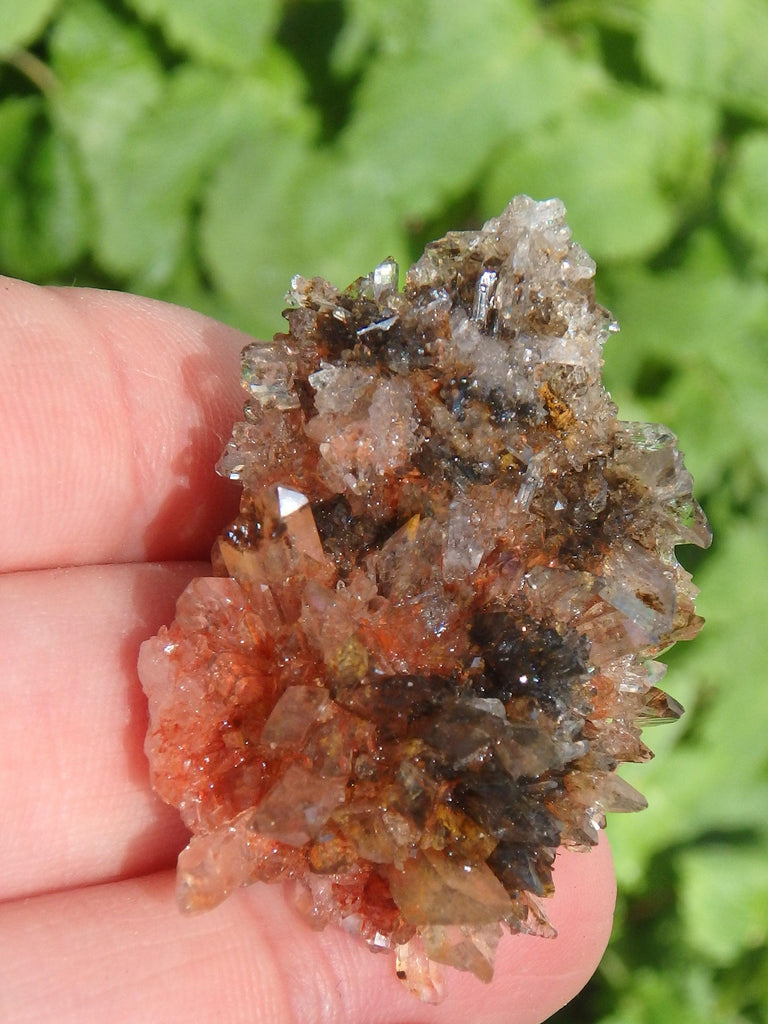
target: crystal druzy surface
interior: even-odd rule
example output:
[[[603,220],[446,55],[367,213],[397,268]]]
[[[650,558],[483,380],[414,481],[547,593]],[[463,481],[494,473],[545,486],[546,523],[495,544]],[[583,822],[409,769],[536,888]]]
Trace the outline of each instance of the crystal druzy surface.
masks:
[[[639,732],[644,718],[678,717],[682,709],[656,687],[665,670],[653,657],[700,629],[690,577],[674,558],[676,543],[709,544],[710,534],[672,434],[661,426],[621,421],[601,381],[601,345],[617,326],[594,298],[594,262],[571,238],[561,203],[519,197],[478,232],[453,232],[428,247],[398,291],[398,267],[389,260],[342,292],[321,279],[293,278],[287,333],[244,349],[242,381],[249,398],[217,469],[243,486],[240,515],[222,531],[213,551],[213,577],[194,580],[180,598],[174,623],[143,645],[139,667],[152,718],[146,745],[156,792],[179,809],[193,836],[178,863],[178,895],[185,911],[213,907],[238,885],[286,880],[297,905],[314,925],[341,924],[376,948],[394,950],[398,974],[426,999],[437,992],[435,963],[450,964],[489,980],[501,929],[551,935],[542,898],[553,893],[552,866],[559,846],[584,849],[595,843],[606,812],[643,808],[644,799],[614,772],[619,763],[650,758]]]

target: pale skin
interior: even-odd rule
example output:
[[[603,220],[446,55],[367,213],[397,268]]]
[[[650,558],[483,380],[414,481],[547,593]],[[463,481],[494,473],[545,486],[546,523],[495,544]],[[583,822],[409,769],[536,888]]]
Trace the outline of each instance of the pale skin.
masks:
[[[609,848],[604,840],[589,854],[562,852],[555,865],[556,896],[546,904],[558,938],[507,936],[499,948],[494,982],[485,986],[469,975],[447,970],[446,999],[438,1006],[422,1005],[397,982],[390,956],[370,953],[360,941],[334,928],[315,933],[290,909],[279,886],[258,885],[238,892],[209,914],[185,918],[174,902],[174,864],[187,836],[176,813],[152,794],[143,748],[147,709],[135,669],[139,643],[172,618],[175,599],[190,578],[210,571],[206,561],[214,535],[237,506],[238,486],[216,478],[213,466],[240,411],[239,352],[247,337],[194,312],[137,297],[82,289],[51,289],[0,278],[0,447],[3,481],[0,509],[0,799],[3,849],[0,895],[0,1020],[41,1024],[91,1021],[235,1024],[527,1024],[543,1021],[579,991],[594,971],[608,940],[616,891]]]

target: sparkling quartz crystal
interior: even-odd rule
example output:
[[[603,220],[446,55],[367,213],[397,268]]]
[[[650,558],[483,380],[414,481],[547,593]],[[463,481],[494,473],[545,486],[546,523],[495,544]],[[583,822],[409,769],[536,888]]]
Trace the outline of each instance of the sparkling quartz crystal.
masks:
[[[243,486],[240,513],[215,542],[212,578],[197,579],[181,594],[174,623],[142,646],[139,670],[151,713],[146,746],[156,792],[179,810],[193,837],[178,859],[178,897],[183,910],[210,909],[240,885],[285,880],[294,903],[313,925],[340,924],[376,949],[393,951],[397,972],[424,999],[438,998],[440,963],[490,979],[501,929],[551,936],[543,899],[553,893],[552,866],[559,846],[586,849],[596,842],[607,812],[640,810],[644,798],[614,773],[619,763],[651,758],[639,735],[644,719],[678,718],[683,709],[656,687],[665,669],[654,657],[700,630],[690,577],[675,559],[676,543],[709,544],[710,534],[672,434],[661,426],[620,421],[600,378],[602,344],[618,327],[594,298],[594,262],[571,238],[562,203],[519,197],[479,231],[454,232],[429,245],[398,291],[398,266],[389,259],[341,293],[323,279],[292,279],[286,333],[244,349],[242,383],[249,397],[217,469]]]

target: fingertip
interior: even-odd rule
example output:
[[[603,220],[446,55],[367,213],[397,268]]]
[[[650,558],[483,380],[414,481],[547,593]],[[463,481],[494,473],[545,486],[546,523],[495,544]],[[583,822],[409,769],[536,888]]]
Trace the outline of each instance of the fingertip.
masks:
[[[507,935],[501,942],[497,956],[494,981],[497,1003],[482,1020],[490,1024],[536,1024],[545,1020],[576,996],[587,983],[599,965],[611,935],[616,896],[616,887],[611,850],[605,834],[601,833],[599,844],[585,853],[563,849],[558,854],[554,872],[555,896],[543,902],[544,910],[558,934],[552,939],[523,935]],[[481,997],[473,978],[468,982],[477,991],[476,1000]]]
[[[615,879],[610,847],[603,834],[597,847],[586,853],[563,850],[558,856],[555,873],[556,894],[543,905],[558,933],[555,939],[507,933],[498,947],[493,980],[486,985],[471,974],[445,967],[445,998],[437,1005],[422,1003],[396,979],[393,955],[371,953],[361,941],[333,927],[316,934],[314,942],[323,955],[305,962],[314,964],[312,971],[307,970],[304,985],[292,987],[294,1016],[296,1020],[347,1021],[357,1024],[507,1024],[540,1024],[577,995],[596,970],[610,937],[615,901]],[[340,1004],[345,1008],[343,1018],[329,1011]],[[324,1016],[317,1008],[324,1005],[328,1011]]]

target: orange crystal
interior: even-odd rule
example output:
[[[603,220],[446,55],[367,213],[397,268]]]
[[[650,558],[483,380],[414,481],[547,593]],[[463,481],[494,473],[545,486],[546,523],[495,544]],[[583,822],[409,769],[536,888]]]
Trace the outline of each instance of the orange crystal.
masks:
[[[672,435],[660,426],[621,422],[600,378],[602,345],[616,325],[594,299],[594,263],[571,239],[561,202],[518,198],[478,232],[455,232],[429,246],[398,292],[396,266],[390,259],[341,293],[323,280],[293,279],[287,332],[243,352],[243,384],[250,397],[218,469],[243,485],[240,516],[222,531],[213,553],[214,577],[195,580],[179,599],[175,622],[141,647],[140,674],[151,707],[147,748],[155,790],[180,811],[193,836],[178,860],[179,898],[183,910],[207,909],[249,882],[287,880],[297,906],[315,926],[342,924],[376,948],[394,950],[398,974],[425,999],[439,994],[438,961],[489,979],[501,929],[552,935],[542,901],[553,892],[551,869],[558,847],[590,848],[609,811],[639,810],[644,799],[614,773],[618,763],[651,757],[639,735],[642,718],[678,717],[681,710],[656,687],[665,669],[652,659],[670,644],[698,632],[694,587],[674,556],[676,543],[708,544],[711,535]]]

